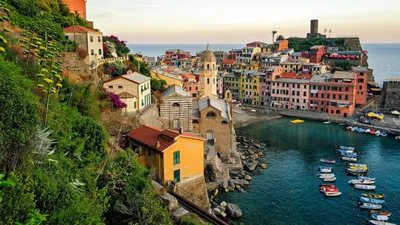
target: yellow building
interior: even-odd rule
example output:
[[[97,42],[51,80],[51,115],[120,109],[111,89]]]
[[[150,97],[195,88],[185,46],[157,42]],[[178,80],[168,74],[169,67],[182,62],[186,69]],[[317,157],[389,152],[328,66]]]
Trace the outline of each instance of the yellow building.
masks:
[[[138,153],[140,162],[144,165],[155,170],[159,182],[165,184],[170,181],[177,183],[195,176],[204,176],[204,143],[205,139],[192,133],[183,132],[183,128],[178,131],[170,130],[164,130],[144,125],[128,133],[129,146]]]
[[[249,70],[251,71],[246,71],[241,74],[240,81],[240,97],[239,97],[242,102],[249,104],[258,105],[260,104],[259,97],[260,89],[259,91],[260,85],[260,78],[261,72],[259,72],[255,70]]]
[[[167,70],[163,70],[159,68],[157,68],[155,69],[150,71],[150,74],[152,78],[159,80],[165,80],[167,84],[166,85],[165,87],[168,87],[172,85],[176,85],[180,87],[183,87],[183,80],[181,76],[179,74],[171,73],[171,71]]]
[[[119,96],[122,102],[123,102],[128,106],[122,110],[127,113],[133,113],[144,109],[151,104],[151,93],[150,78],[139,73],[135,72],[119,76],[104,82],[103,85],[107,92],[113,93]]]
[[[293,62],[285,61],[287,62],[283,62],[279,65],[283,68],[284,68],[284,72],[298,72],[302,70],[302,63],[300,62]]]

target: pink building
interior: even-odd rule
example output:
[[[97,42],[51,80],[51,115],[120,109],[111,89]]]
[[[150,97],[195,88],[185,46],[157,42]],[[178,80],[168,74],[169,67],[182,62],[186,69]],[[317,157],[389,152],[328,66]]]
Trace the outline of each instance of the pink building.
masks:
[[[312,76],[309,74],[302,74],[298,75],[294,73],[283,73],[281,77],[272,81],[271,106],[291,109],[304,110],[308,110],[308,102],[309,94],[310,80]]]
[[[265,73],[260,75],[260,87],[259,91],[260,101],[260,105],[265,105],[269,106],[271,101],[272,81],[278,77],[283,73],[284,69],[280,66],[273,66],[265,70]]]
[[[217,74],[217,94],[218,98],[219,98],[223,99],[224,97],[224,88],[223,84],[225,75],[229,74],[227,72],[223,72],[219,71]]]

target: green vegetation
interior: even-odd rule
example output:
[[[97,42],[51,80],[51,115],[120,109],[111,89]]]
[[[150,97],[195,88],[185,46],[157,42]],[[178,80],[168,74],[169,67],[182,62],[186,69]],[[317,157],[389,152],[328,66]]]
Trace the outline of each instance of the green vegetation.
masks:
[[[23,27],[26,31],[10,34],[14,29],[0,29],[0,62],[0,199],[1,203],[0,212],[1,224],[7,225],[24,224],[29,225],[50,224],[172,224],[168,211],[154,193],[149,177],[149,171],[140,165],[136,155],[132,150],[114,152],[107,147],[109,136],[100,119],[101,110],[110,109],[110,99],[104,91],[89,84],[75,84],[62,76],[60,52],[64,42],[63,26],[79,24],[81,19],[69,13],[60,0],[8,0],[1,3],[3,7],[0,12],[6,14],[12,24]]]
[[[325,45],[325,40],[320,38],[309,39],[301,38],[288,38],[289,44],[289,48],[293,48],[295,52],[305,51],[309,51],[312,46],[317,45]]]

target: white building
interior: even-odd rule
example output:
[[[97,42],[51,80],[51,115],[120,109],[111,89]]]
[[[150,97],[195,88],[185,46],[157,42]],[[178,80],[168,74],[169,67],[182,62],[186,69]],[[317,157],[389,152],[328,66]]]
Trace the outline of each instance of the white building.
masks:
[[[86,63],[90,65],[94,62],[104,58],[103,47],[102,32],[80,26],[73,26],[64,28],[64,32],[68,40],[77,42],[78,47],[83,48],[87,51],[88,55],[88,59]]]
[[[151,104],[151,94],[150,77],[148,77],[136,72],[119,76],[104,82],[103,87],[109,92],[111,92],[119,96],[121,100],[127,105],[124,112],[130,113],[134,112],[141,111]]]

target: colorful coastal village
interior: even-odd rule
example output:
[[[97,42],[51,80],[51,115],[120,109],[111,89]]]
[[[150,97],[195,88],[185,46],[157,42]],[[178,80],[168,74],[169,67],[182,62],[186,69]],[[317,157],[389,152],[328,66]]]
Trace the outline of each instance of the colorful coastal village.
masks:
[[[46,127],[50,92],[58,95],[63,86],[63,77],[73,82],[93,85],[85,89],[86,93],[93,87],[104,95],[111,102],[101,114],[101,121],[111,138],[105,142],[109,149],[107,157],[98,168],[90,163],[87,170],[100,171],[95,180],[129,174],[128,178],[116,180],[109,192],[117,192],[123,189],[119,187],[132,175],[124,170],[118,171],[106,170],[108,161],[121,152],[133,151],[139,163],[150,171],[151,185],[174,221],[195,214],[197,223],[228,224],[230,220],[244,216],[238,205],[217,200],[219,192],[245,192],[254,176],[263,172],[269,166],[265,157],[266,144],[236,134],[235,125],[237,112],[264,112],[298,119],[287,126],[295,126],[305,121],[300,119],[317,119],[326,123],[335,122],[346,124],[348,130],[367,133],[374,131],[374,135],[384,137],[400,138],[399,126],[400,104],[397,92],[400,88],[400,79],[389,79],[381,86],[374,81],[373,68],[368,67],[368,51],[361,48],[359,37],[331,37],[330,32],[319,33],[319,20],[311,20],[310,31],[303,37],[286,38],[275,31],[264,41],[252,41],[241,48],[228,51],[212,51],[208,44],[196,55],[181,49],[166,49],[164,55],[157,57],[148,57],[139,53],[119,52],[119,45],[126,48],[126,43],[115,36],[104,36],[101,29],[96,28],[95,22],[87,21],[86,0],[64,0],[70,11],[83,20],[85,25],[74,25],[63,27],[66,49],[58,58],[60,62],[54,76],[40,64],[41,72],[37,82],[43,78],[44,83],[38,83],[36,92],[47,93],[45,123]],[[48,48],[41,45],[39,34],[31,34],[30,38],[15,36],[20,39],[27,53],[41,59],[40,51]],[[327,196],[340,196],[340,192],[332,185],[323,184],[320,189]],[[320,167],[320,178],[327,182],[334,182],[334,177],[328,167]],[[362,206],[375,210],[373,203],[380,202],[372,199],[381,195],[364,195]],[[357,174],[360,178],[352,183],[357,186],[373,180],[364,174]],[[354,162],[350,149],[343,149],[346,154],[341,156],[342,160]],[[80,193],[85,184],[76,179],[71,184]],[[388,213],[373,211],[371,218],[379,220]],[[72,91],[61,100],[72,104]],[[349,169],[363,169],[365,164],[351,164]],[[86,128],[84,124],[75,126],[73,131]],[[82,161],[80,152],[75,152],[73,156]],[[82,146],[91,137],[87,137],[77,148]],[[2,17],[5,24],[11,29],[11,25]],[[2,6],[2,12],[8,14],[7,10]],[[23,43],[31,43],[27,48]],[[32,46],[31,41],[38,39]],[[333,162],[325,159],[324,163]],[[55,58],[48,56],[45,60]]]

